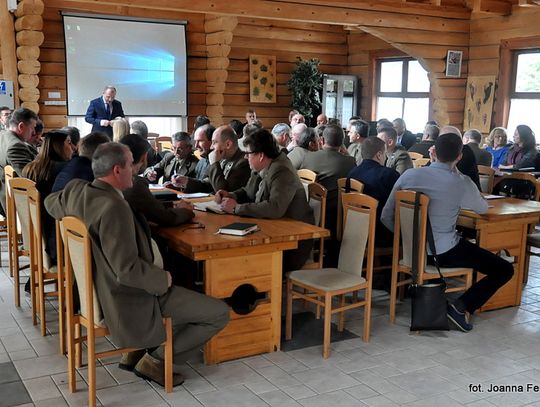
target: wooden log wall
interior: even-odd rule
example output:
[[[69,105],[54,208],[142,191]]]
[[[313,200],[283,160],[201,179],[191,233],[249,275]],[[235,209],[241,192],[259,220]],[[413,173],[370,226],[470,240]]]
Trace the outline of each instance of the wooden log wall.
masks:
[[[291,96],[286,84],[294,68],[297,56],[304,59],[317,58],[321,61],[320,66],[321,72],[329,74],[347,74],[347,35],[342,26],[322,24],[301,23],[238,17],[238,24],[233,33],[233,37],[229,59],[228,75],[224,95],[223,120],[226,124],[232,119],[238,119],[245,122],[245,114],[248,108],[254,109],[265,127],[270,128],[278,122],[288,122],[288,114],[291,109]],[[273,104],[265,103],[249,103],[249,54],[276,55],[277,91],[277,103]]]
[[[469,74],[477,76],[488,75],[496,75],[501,86],[501,76],[510,75],[512,68],[510,61],[500,61],[501,45],[505,41],[530,37],[537,37],[533,46],[540,47],[539,35],[540,37],[540,9],[536,7],[514,7],[511,16],[496,16],[489,18],[473,18],[471,21]],[[502,111],[503,105],[503,93],[508,92],[499,86],[497,90],[491,127],[502,126],[504,115]]]
[[[359,115],[366,120],[371,120],[375,112],[372,112],[372,97],[370,63],[371,65],[371,56],[373,52],[382,52],[380,51],[393,52],[390,50],[396,50],[399,54],[399,51],[385,41],[366,33],[357,31],[351,31],[348,36],[348,74],[357,76],[360,80],[361,87],[360,108]]]
[[[65,7],[65,0],[47,0],[43,16],[44,22],[43,30],[45,39],[41,49],[40,61],[41,68],[39,88],[41,95],[39,102],[40,108],[40,115],[48,129],[61,127],[67,125],[67,106],[44,106],[49,91],[61,92],[61,100],[66,100],[66,75],[63,30],[60,10],[82,12],[92,12],[96,13],[149,18],[181,20],[187,21],[188,83],[188,126],[192,128],[194,118],[200,114],[205,114],[206,110],[207,81],[206,74],[207,62],[206,58],[207,52],[204,14],[180,12],[134,8],[127,6],[82,4],[79,8]],[[103,84],[96,84],[96,97],[101,93]],[[122,96],[119,92],[118,98],[122,101]]]

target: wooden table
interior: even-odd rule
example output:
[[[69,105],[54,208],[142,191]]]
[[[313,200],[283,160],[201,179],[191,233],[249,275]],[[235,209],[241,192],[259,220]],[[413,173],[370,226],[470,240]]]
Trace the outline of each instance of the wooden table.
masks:
[[[514,275],[512,279],[497,291],[481,309],[482,311],[512,306],[520,305],[525,263],[526,242],[529,225],[537,223],[540,216],[540,203],[535,201],[529,201],[512,198],[502,198],[489,201],[490,208],[486,214],[479,215],[471,211],[462,210],[458,220],[458,225],[474,229],[477,233],[477,243],[482,247],[495,253],[502,253],[513,257]]]
[[[282,251],[297,248],[298,240],[302,240],[329,236],[328,230],[301,222],[288,219],[271,220],[247,218],[231,215],[219,215],[203,212],[197,212],[194,221],[204,224],[205,229],[193,229],[193,224],[159,229],[159,234],[167,239],[171,248],[192,259],[204,261],[204,288],[207,295],[224,299],[231,297],[235,289],[244,284],[251,284],[258,293],[264,293],[263,299],[259,300],[254,310],[247,315],[240,315],[231,309],[230,314],[231,320],[224,330],[210,340],[205,347],[205,362],[209,364],[267,352],[271,352],[280,350],[281,324],[282,276]],[[214,234],[219,228],[234,222],[258,223],[260,231],[241,237]]]

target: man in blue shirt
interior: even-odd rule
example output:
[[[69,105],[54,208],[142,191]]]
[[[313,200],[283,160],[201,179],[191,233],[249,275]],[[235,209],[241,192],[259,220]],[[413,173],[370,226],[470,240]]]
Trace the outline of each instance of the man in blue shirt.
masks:
[[[461,159],[463,146],[461,138],[456,134],[450,133],[439,136],[431,153],[432,162],[430,166],[408,170],[397,181],[383,210],[381,220],[389,229],[394,230],[394,192],[400,190],[412,190],[424,192],[431,199],[428,212],[433,232],[439,265],[443,267],[462,267],[473,268],[486,276],[475,283],[448,307],[448,318],[461,330],[465,332],[472,330],[472,326],[466,318],[465,311],[471,314],[480,307],[502,286],[512,278],[513,268],[511,264],[500,257],[460,237],[455,228],[459,213],[462,208],[468,208],[480,214],[487,212],[488,204],[470,178],[460,173],[456,168],[457,162]]]

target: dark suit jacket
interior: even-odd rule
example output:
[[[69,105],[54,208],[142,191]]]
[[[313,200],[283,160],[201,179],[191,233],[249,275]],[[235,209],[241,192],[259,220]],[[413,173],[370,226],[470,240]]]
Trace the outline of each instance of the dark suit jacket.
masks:
[[[35,155],[29,147],[30,146],[17,136],[17,134],[9,130],[5,130],[0,133],[0,202],[5,214],[6,203],[5,200],[5,177],[4,168],[8,165],[12,166],[18,176],[22,176],[23,169],[26,165],[35,159]]]
[[[478,169],[476,159],[474,154],[472,150],[468,145],[464,145],[462,151],[462,159],[457,163],[457,167],[462,174],[469,176],[481,191]]]
[[[167,208],[157,199],[153,196],[149,189],[149,181],[139,176],[133,176],[133,185],[130,189],[123,191],[124,197],[130,205],[134,212],[137,212],[143,215],[147,221],[155,223],[161,226],[175,226],[189,221],[195,216],[192,210],[181,208]]]
[[[100,131],[108,135],[112,141],[113,133],[112,126],[101,126],[101,120],[111,120],[117,117],[125,117],[124,112],[120,101],[116,100],[113,100],[111,113],[107,115],[104,102],[103,97],[98,97],[100,98],[93,99],[90,103],[85,116],[85,121],[92,124],[92,132]]]
[[[71,159],[56,176],[51,192],[56,192],[64,189],[65,186],[73,179],[82,179],[90,182],[94,180],[94,176],[91,165],[91,160],[85,157],[77,156]]]
[[[416,143],[416,137],[413,133],[408,130],[406,130],[402,136],[400,144],[407,150]]]
[[[376,244],[380,247],[387,247],[392,246],[393,235],[382,223],[380,219],[382,211],[395,183],[401,174],[393,169],[383,166],[371,159],[367,159],[362,161],[360,165],[356,167],[349,173],[349,177],[356,179],[364,184],[364,188],[363,193],[372,197],[378,200],[377,213],[376,236]]]
[[[79,217],[87,226],[92,242],[92,253],[94,269],[94,282],[105,320],[115,344],[122,347],[130,347],[145,348],[159,345],[165,339],[165,335],[159,301],[159,296],[168,292],[167,275],[165,271],[154,265],[148,224],[139,216],[135,216],[126,200],[110,185],[99,180],[90,183],[80,180],[73,180],[62,191],[49,195],[45,201],[45,205],[48,211],[54,218],[59,219],[69,215]]]
[[[477,164],[477,165],[481,165],[490,167],[492,163],[493,159],[493,157],[491,153],[481,148],[480,147],[477,143],[469,143],[467,144],[473,152],[475,156]]]
[[[429,140],[425,140],[421,142],[414,144],[412,147],[408,149],[408,152],[413,152],[423,154],[424,159],[425,158],[430,158],[429,153],[429,149],[435,144],[434,141]]]

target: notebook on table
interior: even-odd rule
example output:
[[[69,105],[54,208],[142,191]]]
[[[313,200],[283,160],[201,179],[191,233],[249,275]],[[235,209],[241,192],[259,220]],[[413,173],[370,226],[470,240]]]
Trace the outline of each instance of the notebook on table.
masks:
[[[222,234],[239,236],[243,236],[258,231],[259,229],[258,225],[253,223],[245,223],[235,222],[224,226],[217,230],[219,234]]]
[[[222,210],[220,205],[214,201],[209,201],[205,202],[200,202],[194,203],[193,207],[195,210],[212,212],[215,213],[222,214],[226,213]]]

